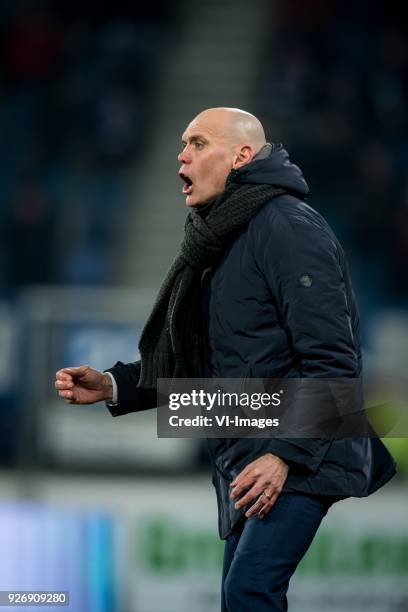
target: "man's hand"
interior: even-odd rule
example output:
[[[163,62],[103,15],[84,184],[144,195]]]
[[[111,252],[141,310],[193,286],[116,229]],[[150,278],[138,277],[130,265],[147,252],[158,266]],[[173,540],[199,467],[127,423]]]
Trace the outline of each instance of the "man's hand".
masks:
[[[59,396],[65,399],[68,403],[77,404],[89,404],[104,400],[108,400],[112,399],[112,382],[109,375],[94,369],[87,365],[82,366],[63,368],[56,373],[55,387],[59,392]]]
[[[232,490],[230,497],[234,499],[246,492],[235,505],[237,509],[245,505],[257,497],[257,500],[247,511],[244,516],[249,517],[257,513],[262,518],[267,514],[275,502],[281,492],[287,477],[289,469],[288,465],[280,458],[270,453],[266,453],[249,464],[242,470],[231,484]]]

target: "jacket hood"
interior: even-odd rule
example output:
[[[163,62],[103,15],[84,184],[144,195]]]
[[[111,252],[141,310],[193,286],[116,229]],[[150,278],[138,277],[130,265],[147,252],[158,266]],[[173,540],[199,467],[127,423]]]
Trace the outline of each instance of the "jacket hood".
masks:
[[[255,157],[252,162],[238,169],[232,170],[227,181],[242,184],[267,184],[287,189],[303,198],[309,194],[309,188],[299,167],[291,162],[287,151],[283,148],[282,144],[271,144],[267,143]]]

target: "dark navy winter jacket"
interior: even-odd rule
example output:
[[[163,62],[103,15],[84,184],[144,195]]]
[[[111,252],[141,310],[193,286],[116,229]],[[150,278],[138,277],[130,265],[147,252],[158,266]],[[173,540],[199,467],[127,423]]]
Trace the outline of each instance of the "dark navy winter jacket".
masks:
[[[290,162],[286,151],[280,146],[274,146],[269,156],[232,171],[228,180],[239,183],[268,184],[287,189],[288,193],[275,198],[263,206],[229,247],[219,265],[203,275],[203,301],[208,339],[209,375],[221,378],[267,378],[306,377],[315,378],[360,377],[362,371],[358,313],[343,249],[325,220],[303,200],[310,192],[299,168]],[[229,497],[229,484],[249,462],[267,452],[277,455],[289,464],[289,473],[283,490],[339,497],[368,496],[395,475],[395,463],[380,439],[359,437],[333,440],[294,438],[250,438],[207,440],[213,465],[213,482],[217,492],[220,537],[225,538],[244,513],[246,508],[237,511]],[[151,407],[155,404],[151,392],[136,388],[141,364],[123,364],[119,362],[110,370],[118,383],[119,406],[110,409],[114,416]]]

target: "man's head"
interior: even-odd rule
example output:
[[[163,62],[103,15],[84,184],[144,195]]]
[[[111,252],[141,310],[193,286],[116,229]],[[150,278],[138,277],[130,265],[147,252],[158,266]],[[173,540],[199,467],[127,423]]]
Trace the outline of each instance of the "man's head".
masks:
[[[262,125],[258,119],[250,113],[238,109],[221,107],[208,109],[202,112],[190,122],[182,136],[182,144],[183,148],[177,159],[182,163],[179,174],[184,183],[183,192],[186,196],[186,206],[192,206],[200,205],[212,200],[224,191],[228,175],[233,168],[238,168],[251,162],[253,158],[266,143],[264,131]]]

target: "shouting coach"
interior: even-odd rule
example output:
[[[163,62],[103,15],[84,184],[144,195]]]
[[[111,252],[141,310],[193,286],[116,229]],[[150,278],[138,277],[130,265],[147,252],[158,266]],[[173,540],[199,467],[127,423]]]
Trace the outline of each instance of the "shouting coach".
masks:
[[[84,404],[106,400],[113,416],[155,407],[157,378],[266,378],[359,378],[362,374],[358,313],[343,250],[326,221],[304,201],[310,191],[298,167],[291,163],[284,147],[266,142],[262,125],[256,117],[240,109],[214,108],[203,111],[190,122],[182,136],[182,150],[178,157],[188,213],[181,249],[167,274],[139,342],[141,361],[125,364],[119,362],[104,374],[88,366],[64,368],[57,372],[55,385],[61,396],[71,403]],[[370,495],[395,475],[395,463],[378,437],[356,437],[333,440],[314,438],[269,439],[243,438],[208,440],[218,504],[220,537],[226,540],[222,581],[222,612],[279,612],[287,610],[287,591],[290,578],[309,547],[329,507],[340,499]]]

